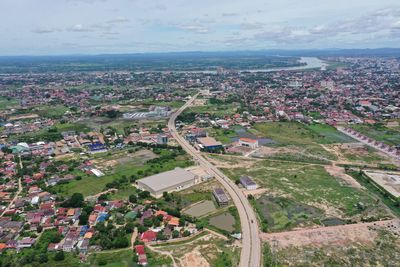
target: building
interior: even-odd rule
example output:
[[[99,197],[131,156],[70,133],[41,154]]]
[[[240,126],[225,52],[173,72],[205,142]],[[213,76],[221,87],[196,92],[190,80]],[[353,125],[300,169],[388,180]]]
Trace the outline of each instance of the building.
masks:
[[[240,179],[240,183],[248,190],[254,190],[258,188],[258,185],[248,176],[242,176]]]
[[[239,141],[239,145],[241,146],[248,147],[254,149],[258,148],[259,146],[258,140],[247,138],[240,138]]]
[[[157,138],[157,144],[161,144],[163,145],[168,144],[168,136],[166,135],[158,135]]]
[[[219,206],[225,206],[229,204],[229,199],[225,192],[222,188],[215,188],[213,191],[213,195]]]
[[[104,176],[105,174],[99,170],[94,168],[90,170],[95,176],[100,177]]]
[[[147,242],[156,241],[157,237],[157,236],[156,232],[152,231],[153,230],[149,230],[147,231],[142,233],[140,237],[141,241],[143,242]]]
[[[147,258],[144,245],[136,245],[135,248],[136,253],[138,257],[138,262],[139,264],[144,266],[148,264],[147,259]]]
[[[197,140],[199,144],[199,147],[202,148],[211,150],[218,149],[222,148],[222,143],[215,140],[214,138],[210,137],[201,137],[203,138],[198,138]]]
[[[162,196],[164,192],[168,192],[179,191],[190,187],[194,185],[196,180],[197,176],[192,173],[181,168],[176,168],[173,170],[169,171],[158,174],[141,179],[137,181],[137,187],[142,190],[149,191],[152,196],[158,198]]]

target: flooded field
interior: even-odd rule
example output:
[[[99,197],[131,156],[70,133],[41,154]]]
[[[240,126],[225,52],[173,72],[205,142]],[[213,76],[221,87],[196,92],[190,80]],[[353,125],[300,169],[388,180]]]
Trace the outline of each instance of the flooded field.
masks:
[[[241,138],[248,138],[258,140],[259,144],[262,145],[274,144],[277,143],[273,140],[269,138],[260,138],[254,134],[247,131],[246,129],[242,128],[237,128],[236,127],[235,132],[237,135],[237,136],[231,138],[231,141],[234,142],[238,141]]]
[[[195,217],[200,217],[213,212],[216,211],[216,208],[213,202],[214,201],[212,201],[208,200],[204,201],[194,205],[182,213]]]
[[[209,223],[214,226],[218,228],[226,231],[231,232],[235,230],[234,226],[235,222],[235,218],[228,212],[225,212],[225,213],[212,217],[209,219]]]
[[[284,198],[279,197],[275,197],[264,195],[256,200],[256,206],[257,210],[262,217],[265,224],[266,224],[268,231],[279,231],[292,228],[300,225],[304,225],[313,224],[314,219],[319,219],[323,218],[323,212],[315,207]]]

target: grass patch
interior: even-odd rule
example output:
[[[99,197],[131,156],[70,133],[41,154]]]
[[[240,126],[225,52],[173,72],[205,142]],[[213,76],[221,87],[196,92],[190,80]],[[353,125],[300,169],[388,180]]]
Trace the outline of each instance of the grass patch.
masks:
[[[99,265],[110,267],[120,267],[125,266],[123,267],[138,266],[133,261],[133,251],[129,249],[124,249],[126,250],[121,250],[105,252],[92,254],[88,257],[88,260],[89,266],[101,266]]]
[[[355,140],[348,136],[340,132],[335,128],[329,125],[325,124],[311,124],[313,125],[308,125],[307,128],[309,129],[317,135],[320,140],[318,140],[318,142],[323,144],[338,143],[343,143],[354,142]]]
[[[390,128],[386,127],[381,124],[370,125],[368,124],[359,124],[357,125],[352,125],[351,128],[375,140],[384,142],[386,144],[394,146],[399,144],[400,142],[400,127]]]
[[[255,208],[260,217],[263,232],[273,232],[287,230],[300,225],[305,225],[310,226],[316,224],[320,224],[320,220],[323,219],[324,214],[323,210],[297,202],[291,199],[280,197],[274,197],[266,195],[262,195],[259,199],[251,199],[251,203]]]
[[[337,160],[336,156],[322,148],[319,144],[326,144],[338,141],[332,137],[327,137],[309,129],[306,125],[296,122],[267,122],[265,123],[258,123],[254,125],[254,129],[248,130],[259,137],[270,138],[277,143],[272,146],[294,146],[306,153],[313,155],[313,156],[331,160]]]
[[[19,101],[13,98],[4,97],[0,96],[0,110],[4,110],[9,109],[15,107],[19,105]]]
[[[55,186],[55,191],[60,195],[65,196],[69,196],[75,193],[81,193],[85,196],[94,195],[105,190],[105,185],[123,177],[124,176],[128,178],[134,175],[137,177],[144,177],[155,173],[156,172],[163,172],[171,170],[177,167],[189,167],[192,163],[187,155],[180,155],[173,159],[161,164],[157,165],[146,162],[142,164],[117,164],[111,172],[102,177],[97,177],[93,175],[88,175],[78,171],[80,176],[82,176],[82,180],[73,180],[66,184],[60,184]],[[121,197],[129,196],[130,183],[128,187],[122,188]],[[165,150],[164,153],[171,153],[173,152]]]
[[[252,176],[260,186],[266,188],[270,191],[292,199],[297,202],[319,207],[327,207],[335,209],[338,213],[343,214],[344,218],[352,218],[356,216],[370,216],[373,214],[378,217],[388,217],[386,210],[381,205],[377,205],[375,197],[365,191],[356,189],[348,186],[341,181],[329,175],[325,170],[323,166],[313,165],[291,162],[280,162],[264,160],[258,162],[251,168],[247,168],[225,169],[223,170],[231,179],[235,180],[244,175]],[[364,208],[360,209],[357,203],[363,203]]]

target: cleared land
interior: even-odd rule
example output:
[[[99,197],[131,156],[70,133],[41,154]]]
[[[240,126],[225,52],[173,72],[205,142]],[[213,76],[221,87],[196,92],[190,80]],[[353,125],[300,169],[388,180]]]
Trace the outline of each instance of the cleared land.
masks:
[[[208,231],[206,231],[196,237],[183,242],[171,243],[157,246],[153,246],[159,251],[169,252],[174,258],[178,265],[183,267],[190,266],[237,266],[239,261],[240,249],[238,245],[234,242]]]
[[[143,157],[142,152],[141,152],[130,158],[128,162],[127,161],[128,154],[121,153],[119,160],[113,153],[104,153],[95,155],[95,161],[109,164],[109,167],[102,167],[107,169],[104,177],[97,177],[93,175],[88,175],[78,170],[74,171],[74,174],[83,178],[79,180],[73,180],[66,184],[60,184],[55,186],[56,193],[65,196],[69,196],[75,193],[81,193],[86,197],[104,191],[106,185],[112,182],[125,177],[128,179],[133,175],[137,177],[142,177],[150,175],[156,172],[161,172],[171,170],[177,167],[188,167],[191,163],[187,155],[180,155],[175,158],[159,164],[148,163],[146,157]],[[120,190],[113,198],[120,197],[124,199],[127,199],[129,195],[133,193],[135,189],[129,185]],[[159,156],[170,154],[173,152],[164,149]],[[118,164],[118,160],[122,161]]]
[[[263,234],[262,239],[267,242],[264,248],[264,257],[269,266],[374,266],[397,266],[400,259],[400,255],[398,252],[400,248],[400,224],[398,220],[387,221],[319,228],[315,229],[303,230],[272,234]]]
[[[358,189],[348,184],[348,182],[340,177],[333,177],[325,170],[324,166],[291,162],[284,162],[264,160],[256,162],[251,168],[236,168],[224,169],[224,171],[230,178],[235,180],[244,175],[250,175],[261,187],[266,189],[265,197],[261,196],[254,200],[253,203],[260,217],[262,224],[267,231],[278,231],[306,225],[322,224],[325,219],[337,218],[346,222],[355,221],[374,220],[382,218],[389,218],[392,216],[390,211],[382,204],[378,200],[374,195],[363,189]],[[275,198],[279,197],[283,199],[272,199],[272,204],[267,201],[269,197]]]
[[[363,125],[352,125],[351,128],[375,140],[384,142],[385,143],[389,145],[395,145],[393,146],[400,144],[400,126],[391,128],[386,127],[381,124],[370,125],[365,124]]]
[[[268,146],[277,147],[291,147],[292,150],[299,150],[302,154],[306,154],[313,158],[317,158],[321,160],[337,160],[336,156],[322,148],[319,144],[328,144],[342,142],[346,139],[345,135],[339,133],[336,129],[328,128],[325,126],[318,125],[311,129],[312,126],[307,126],[303,124],[295,122],[268,122],[262,123],[255,124],[253,129],[250,130],[250,132],[261,138],[268,138],[273,140],[275,143]],[[291,153],[286,156],[293,155],[293,153]]]
[[[365,170],[364,173],[371,179],[380,186],[382,187],[394,197],[396,198],[400,198],[400,172],[389,172],[379,171]]]

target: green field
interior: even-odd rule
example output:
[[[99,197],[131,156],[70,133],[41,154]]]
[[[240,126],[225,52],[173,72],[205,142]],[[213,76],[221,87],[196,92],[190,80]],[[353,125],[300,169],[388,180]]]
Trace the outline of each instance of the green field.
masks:
[[[387,161],[383,156],[379,155],[377,150],[368,146],[365,146],[365,152],[363,153],[356,153],[350,150],[343,150],[341,151],[343,156],[348,160],[354,162],[376,163],[378,164]]]
[[[69,110],[69,108],[63,105],[41,105],[43,106],[38,106],[33,109],[34,113],[38,114],[39,116],[51,118],[58,118],[62,117],[65,113],[65,112]]]
[[[3,97],[0,96],[0,110],[4,110],[9,109],[18,105],[19,105],[19,101],[13,98],[9,98]]]
[[[82,180],[73,180],[66,184],[60,184],[55,186],[55,191],[60,195],[65,196],[69,196],[75,193],[81,193],[85,196],[88,196],[96,194],[105,190],[105,185],[126,176],[128,179],[133,175],[138,177],[142,177],[153,174],[157,172],[162,172],[174,169],[176,167],[186,167],[191,164],[191,162],[187,155],[181,155],[174,159],[162,164],[156,164],[143,163],[139,158],[136,162],[134,161],[127,163],[119,164],[114,167],[112,171],[106,173],[106,175],[102,177],[97,177],[93,175],[88,175],[78,171],[73,174],[82,176]],[[130,190],[131,185],[128,185],[122,189],[122,191],[118,193],[113,197],[119,196],[126,199],[134,189]],[[172,152],[166,151],[162,153],[167,154]],[[108,156],[107,154],[103,156]]]
[[[262,136],[273,139],[275,141],[280,145],[296,145],[321,144],[326,144],[347,142],[352,141],[352,139],[341,133],[336,130],[335,128],[328,125],[320,124],[314,124],[309,126],[296,122],[267,122],[265,123],[261,123],[255,124],[254,129],[256,130],[254,133],[262,134]]]
[[[337,156],[329,152],[322,148],[319,144],[324,144],[335,143],[339,141],[337,130],[323,126],[316,127],[312,130],[305,125],[297,122],[267,122],[265,123],[258,123],[254,125],[254,129],[248,130],[260,138],[270,138],[277,143],[271,146],[292,146],[302,151],[303,154],[308,154],[315,158],[319,158],[323,160],[336,160]],[[331,135],[327,135],[328,131]],[[324,132],[326,135],[322,135]]]
[[[377,198],[367,191],[356,189],[348,186],[340,180],[329,175],[325,170],[323,166],[297,163],[293,162],[280,162],[264,160],[256,163],[251,168],[247,168],[224,169],[224,172],[231,178],[235,180],[244,175],[252,176],[262,188],[266,188],[268,192],[289,198],[295,202],[310,205],[322,209],[332,209],[343,219],[359,219],[365,216],[375,216],[378,218],[385,217],[389,214],[383,205],[377,203]],[[363,208],[359,207],[358,203],[363,203]]]
[[[141,266],[134,262],[133,263],[134,254],[131,249],[119,249],[121,250],[107,251],[103,251],[99,253],[96,253],[89,255],[87,263],[83,264],[83,266],[88,266],[92,267],[96,266],[117,267],[134,267]],[[158,254],[153,252],[146,248],[146,253],[148,261],[149,266],[172,266],[172,260],[167,256]]]
[[[213,137],[217,140],[224,144],[228,144],[232,142],[231,138],[233,138],[237,136],[236,132],[234,130],[217,128],[211,128],[207,129],[208,134]]]
[[[321,138],[318,142],[323,144],[338,143],[343,143],[354,142],[355,140],[348,136],[340,132],[335,128],[329,125],[325,124],[314,124],[307,126],[307,128],[312,131],[310,132],[316,133],[319,138]]]
[[[203,114],[207,113],[218,117],[230,116],[236,113],[237,111],[238,106],[237,105],[232,103],[226,104],[209,104],[209,103],[203,106],[196,106],[190,107],[184,112],[193,112],[199,114]]]
[[[363,125],[352,125],[351,128],[375,140],[384,142],[385,143],[389,145],[395,146],[400,144],[400,127],[390,128],[384,126],[380,124],[370,125],[365,124]]]

